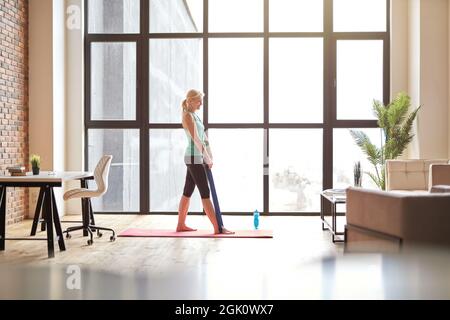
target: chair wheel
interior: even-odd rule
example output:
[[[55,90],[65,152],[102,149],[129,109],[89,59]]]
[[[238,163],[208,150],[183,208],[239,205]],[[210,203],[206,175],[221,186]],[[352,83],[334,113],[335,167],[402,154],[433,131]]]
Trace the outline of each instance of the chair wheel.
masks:
[[[100,232],[97,232],[98,239],[99,238],[100,238],[104,235]]]
[[[87,243],[89,246],[93,245],[93,240],[88,240]]]
[[[115,236],[111,236],[110,239],[111,242],[113,242],[117,239],[116,238]]]
[[[66,235],[66,239],[71,239],[72,237],[68,232]]]

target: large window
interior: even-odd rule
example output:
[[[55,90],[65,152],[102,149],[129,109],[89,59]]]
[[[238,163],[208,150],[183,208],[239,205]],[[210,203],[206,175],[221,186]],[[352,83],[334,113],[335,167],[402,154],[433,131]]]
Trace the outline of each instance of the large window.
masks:
[[[319,192],[327,188],[341,188],[352,184],[353,163],[361,160],[364,170],[371,171],[370,165],[352,140],[348,130],[354,129],[363,130],[375,141],[383,142],[372,109],[373,99],[389,102],[389,0],[85,0],[86,16],[85,41],[86,81],[86,164],[91,171],[102,154],[114,155],[108,194],[94,204],[96,210],[107,213],[177,213],[186,173],[183,156],[187,141],[181,125],[181,102],[188,89],[195,88],[206,93],[202,110],[198,113],[208,131],[215,160],[214,173],[222,211],[226,213],[250,213],[257,209],[268,214],[317,214],[320,206]],[[202,212],[199,193],[195,190],[191,204],[191,212]],[[363,182],[366,187],[374,187],[366,175]]]
[[[272,123],[319,123],[323,122],[324,104],[323,97],[324,89],[323,82],[324,40],[322,37],[314,38],[274,38],[270,39],[270,58],[269,62],[270,66],[269,93],[270,99],[269,104],[270,116],[269,121]]]

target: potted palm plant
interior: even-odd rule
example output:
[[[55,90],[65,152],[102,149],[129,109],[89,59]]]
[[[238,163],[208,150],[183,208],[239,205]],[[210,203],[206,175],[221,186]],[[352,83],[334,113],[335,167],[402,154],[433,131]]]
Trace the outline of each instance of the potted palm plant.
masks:
[[[402,155],[404,151],[412,140],[414,136],[411,132],[414,121],[421,107],[420,106],[408,114],[409,109],[411,105],[411,98],[404,92],[398,94],[392,102],[385,106],[379,101],[374,101],[373,106],[374,113],[378,119],[378,124],[384,134],[385,139],[385,143],[379,148],[371,142],[370,138],[362,131],[351,130],[350,132],[356,143],[362,150],[366,154],[369,161],[375,169],[375,173],[365,172],[381,190],[385,190],[385,162],[389,159],[395,159]]]
[[[30,159],[31,164],[32,168],[33,175],[39,175],[40,171],[40,169],[41,159],[39,155],[37,155],[33,154]]]

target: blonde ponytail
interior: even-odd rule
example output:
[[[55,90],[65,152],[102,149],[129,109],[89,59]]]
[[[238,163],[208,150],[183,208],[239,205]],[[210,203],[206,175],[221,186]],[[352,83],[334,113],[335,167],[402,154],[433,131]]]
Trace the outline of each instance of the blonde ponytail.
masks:
[[[187,111],[188,106],[187,105],[187,99],[185,99],[182,101],[182,105],[181,106],[183,111]]]
[[[187,92],[186,97],[182,102],[182,108],[184,112],[192,112],[189,102],[195,99],[200,99],[204,97],[204,94],[200,91],[192,89]]]

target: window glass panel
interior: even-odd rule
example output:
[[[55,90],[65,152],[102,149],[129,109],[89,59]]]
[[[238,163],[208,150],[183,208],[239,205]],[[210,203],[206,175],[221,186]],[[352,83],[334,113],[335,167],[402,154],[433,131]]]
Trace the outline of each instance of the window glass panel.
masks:
[[[178,212],[179,202],[183,192],[187,168],[184,162],[184,155],[187,144],[187,139],[184,130],[180,129],[152,129],[150,132],[150,211],[165,212]],[[203,211],[199,192],[196,188],[192,197],[189,210],[199,212]]]
[[[387,13],[386,0],[333,0],[334,20],[334,32],[381,32],[386,31],[387,27],[386,18]]]
[[[323,32],[323,0],[270,0],[270,32]]]
[[[333,168],[333,184],[334,188],[346,188],[354,185],[354,176],[353,171],[354,165],[357,161],[361,161],[362,172],[370,172],[376,175],[376,172],[374,168],[367,159],[367,157],[356,144],[350,133],[350,129],[334,129],[334,150],[333,155],[334,159]],[[367,129],[351,129],[354,130],[362,131],[367,134],[373,144],[375,144],[378,148],[381,146],[383,137],[381,129],[373,128]],[[368,188],[377,188],[368,175],[364,173],[362,176],[362,186]]]
[[[88,131],[88,146],[89,170],[93,172],[97,164],[103,155],[113,155],[112,163],[109,174],[109,179],[108,190],[106,194],[99,198],[92,199],[94,210],[106,212],[110,211],[117,212],[139,212],[140,179],[139,162],[139,130],[127,129],[92,129]]]
[[[140,0],[88,0],[88,17],[89,25],[88,27],[89,33],[103,33],[110,34],[133,33],[139,33],[140,21]]]
[[[227,211],[245,213],[251,213],[257,209],[262,213],[263,207],[263,146],[264,138],[262,129],[211,129],[208,133],[214,160],[213,172],[220,205],[222,211]]]
[[[376,119],[372,111],[373,99],[383,101],[383,40],[341,40],[337,42],[337,118],[350,120],[357,119]]]
[[[155,33],[181,33],[185,32],[194,33],[203,31],[203,0],[150,0],[150,32]]]
[[[91,52],[91,120],[136,120],[136,43],[92,43]]]
[[[296,122],[307,123],[323,123],[323,38],[305,38],[301,39],[283,38],[270,39],[270,122],[292,123]]]
[[[196,89],[202,91],[203,85],[203,41],[200,39],[156,39],[150,41],[150,123],[181,123],[181,103],[189,89]]]
[[[264,14],[264,0],[209,0],[209,32],[263,32]]]
[[[320,212],[320,199],[319,195],[322,190],[322,177],[323,131],[320,129],[274,129],[269,132],[270,146],[270,182],[270,211],[275,212]]]
[[[213,123],[252,123],[263,122],[263,39],[210,39],[209,44],[209,121]]]

